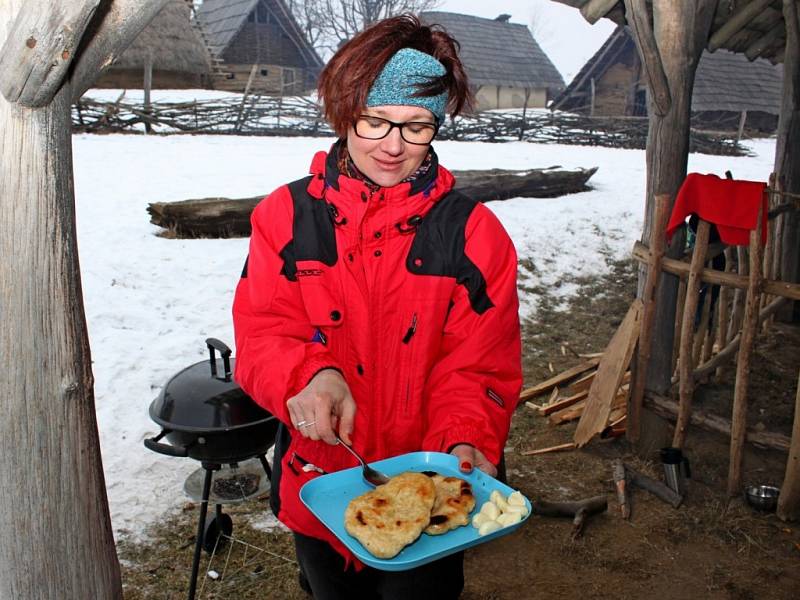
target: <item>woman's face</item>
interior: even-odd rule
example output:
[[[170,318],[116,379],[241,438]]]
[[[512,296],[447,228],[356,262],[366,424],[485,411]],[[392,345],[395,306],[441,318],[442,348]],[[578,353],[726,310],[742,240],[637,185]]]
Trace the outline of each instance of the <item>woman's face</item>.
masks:
[[[383,187],[394,186],[411,175],[421,164],[428,152],[429,145],[417,145],[406,142],[402,137],[400,127],[393,127],[385,138],[375,140],[359,137],[351,125],[347,137],[347,146],[350,156],[359,170],[375,183]],[[365,108],[361,114],[380,118],[397,123],[413,122],[436,123],[433,114],[425,108],[404,105],[396,106],[387,105]]]

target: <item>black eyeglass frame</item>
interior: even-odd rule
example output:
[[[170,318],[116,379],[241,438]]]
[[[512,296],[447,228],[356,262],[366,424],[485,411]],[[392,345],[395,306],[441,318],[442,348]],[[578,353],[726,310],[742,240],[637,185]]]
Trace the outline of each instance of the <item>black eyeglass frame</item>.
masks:
[[[441,127],[439,121],[436,117],[433,123],[420,121],[395,122],[384,118],[372,115],[359,115],[353,123],[353,129],[357,137],[362,139],[375,140],[383,139],[388,136],[395,127],[399,128],[401,137],[405,142],[414,145],[419,145],[424,146],[431,145]],[[384,135],[377,137],[367,137],[358,133],[358,121],[362,119],[375,119],[389,124],[390,126]],[[428,142],[416,142],[408,140],[404,134],[404,126],[412,124],[428,126],[433,126],[433,134],[431,138]]]

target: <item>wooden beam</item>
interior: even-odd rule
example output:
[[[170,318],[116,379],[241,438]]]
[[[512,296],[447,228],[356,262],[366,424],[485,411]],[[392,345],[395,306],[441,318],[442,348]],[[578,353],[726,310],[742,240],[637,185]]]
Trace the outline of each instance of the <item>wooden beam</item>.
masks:
[[[762,292],[762,262],[761,225],[765,215],[760,207],[756,228],[750,232],[750,284],[748,288],[745,306],[745,313],[742,327],[740,348],[737,358],[737,367],[733,403],[728,488],[728,494],[731,498],[741,492],[741,469],[746,431],[747,395],[750,377],[750,362],[757,329],[759,304]]]
[[[626,14],[633,38],[639,51],[642,64],[656,115],[663,116],[668,113],[672,102],[669,85],[663,65],[654,33],[650,25],[649,14],[645,0],[625,0]]]
[[[160,11],[167,4],[168,0],[113,0],[113,2],[104,2],[101,10],[88,28],[81,42],[79,53],[71,70],[72,100],[77,101],[94,82],[135,39]]]
[[[580,9],[580,11],[585,20],[591,24],[595,24],[600,19],[608,14],[611,9],[617,4],[619,0],[588,0]]]
[[[685,442],[686,434],[690,419],[694,386],[692,357],[691,353],[695,318],[698,302],[700,280],[699,275],[705,262],[710,228],[710,223],[700,218],[692,257],[687,285],[686,299],[683,311],[679,353],[678,357],[679,367],[679,382],[680,408],[672,445],[678,448],[682,448]]]
[[[701,272],[701,280],[707,282],[719,285],[725,285],[739,289],[748,289],[748,277],[708,268],[704,268]],[[766,279],[763,283],[763,291],[774,296],[779,296],[795,300],[800,300],[800,284]],[[689,265],[682,261],[665,257],[662,261],[662,267],[664,271],[682,277],[687,277],[689,270]],[[633,257],[638,261],[644,263],[648,261],[649,251],[645,245],[640,242],[636,242],[633,251]]]
[[[782,19],[776,24],[770,30],[752,43],[746,48],[744,53],[747,58],[752,61],[759,57],[761,54],[780,38],[785,35],[785,25]]]
[[[710,51],[713,52],[720,48],[734,35],[744,27],[755,17],[756,17],[774,1],[772,0],[753,0],[741,6],[741,8],[729,17],[718,30],[712,33],[707,46]]]
[[[49,0],[27,0],[18,12],[0,52],[0,91],[9,102],[29,107],[43,107],[50,103],[64,81],[83,35],[101,0],[76,0],[68,2],[53,2]]]
[[[782,434],[766,431],[749,430],[746,434],[746,441],[761,448],[769,448],[786,453],[790,447],[790,438]],[[691,426],[719,433],[727,437],[731,434],[731,423],[726,418],[695,409],[691,414]],[[655,394],[648,393],[645,397],[645,407],[651,409],[658,415],[668,420],[675,421],[678,413],[678,407],[675,401]]]

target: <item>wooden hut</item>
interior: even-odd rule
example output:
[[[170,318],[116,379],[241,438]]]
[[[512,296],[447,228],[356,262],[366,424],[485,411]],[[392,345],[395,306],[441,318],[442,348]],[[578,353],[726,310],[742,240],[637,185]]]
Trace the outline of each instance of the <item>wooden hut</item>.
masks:
[[[700,218],[690,264],[682,274],[685,279],[685,300],[678,302],[678,278],[659,277],[669,261],[684,255],[685,235],[677,233],[665,248],[663,233],[678,192],[687,176],[691,98],[697,68],[704,50],[714,52],[723,49],[742,54],[751,61],[760,57],[783,65],[783,79],[774,168],[768,188],[772,215],[766,249],[762,248],[761,223],[768,218],[758,197],[753,202],[759,217],[750,225],[748,273],[733,281],[722,281],[723,287],[739,286],[746,291],[737,344],[727,343],[737,361],[731,419],[725,428],[730,434],[728,493],[733,498],[743,491],[742,463],[745,440],[751,439],[747,424],[748,385],[753,342],[761,317],[767,313],[765,291],[772,296],[770,303],[785,320],[796,316],[800,300],[800,242],[800,161],[796,155],[800,136],[800,0],[695,0],[691,3],[666,0],[556,0],[579,9],[584,18],[592,24],[604,17],[630,28],[647,86],[649,125],[647,153],[647,184],[643,238],[651,244],[645,260],[648,268],[640,271],[639,293],[644,305],[635,374],[628,403],[627,437],[640,451],[653,428],[642,420],[645,396],[652,403],[670,393],[673,372],[673,347],[677,344],[679,403],[668,397],[664,406],[676,420],[672,446],[683,447],[690,423],[695,424],[691,400],[703,367],[694,368],[693,337],[700,282],[713,283],[719,272],[705,267],[711,223]],[[777,503],[777,516],[787,520],[800,519],[800,385],[799,381],[784,480]],[[725,358],[722,350],[704,364],[714,366],[716,357]],[[739,260],[742,270],[748,261]]]
[[[205,0],[196,12],[196,19],[212,58],[213,67],[212,84],[214,88],[232,91],[251,90],[274,95],[299,94],[313,88],[323,63],[306,38],[283,0]]]
[[[200,37],[191,24],[191,6],[184,0],[170,0],[155,18],[135,40],[95,82],[93,87],[136,89],[145,88],[146,73],[150,67],[152,75],[152,87],[164,89],[199,88],[207,86],[210,68],[206,50]]]
[[[425,23],[442,25],[460,44],[460,55],[465,66],[471,83],[476,89],[477,109],[543,107],[564,88],[563,78],[548,57],[536,42],[527,26],[509,22],[510,15],[501,15],[495,19],[488,19],[448,12],[431,11],[421,13],[420,17]]]
[[[743,54],[720,49],[713,53],[704,50],[697,67],[692,98],[692,125],[698,129],[733,130],[747,128],[762,132],[773,132],[776,128],[781,105],[782,68],[764,59],[757,59],[752,62]],[[601,116],[647,116],[647,82],[643,79],[642,66],[635,44],[627,27],[620,25],[552,104],[555,109]]]

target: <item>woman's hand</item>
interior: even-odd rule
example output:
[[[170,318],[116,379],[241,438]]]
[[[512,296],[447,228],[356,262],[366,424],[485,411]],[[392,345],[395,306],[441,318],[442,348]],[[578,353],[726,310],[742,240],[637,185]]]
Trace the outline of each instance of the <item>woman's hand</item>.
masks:
[[[497,476],[497,469],[492,463],[488,461],[481,451],[468,444],[459,444],[452,448],[450,453],[456,456],[458,460],[460,471],[465,473],[469,473],[476,467],[493,477]]]
[[[287,406],[293,426],[305,437],[314,440],[322,440],[334,446],[337,442],[334,431],[338,429],[339,436],[349,445],[355,416],[356,406],[348,386],[340,372],[333,369],[324,369],[316,374],[304,389],[295,396],[287,400]]]

